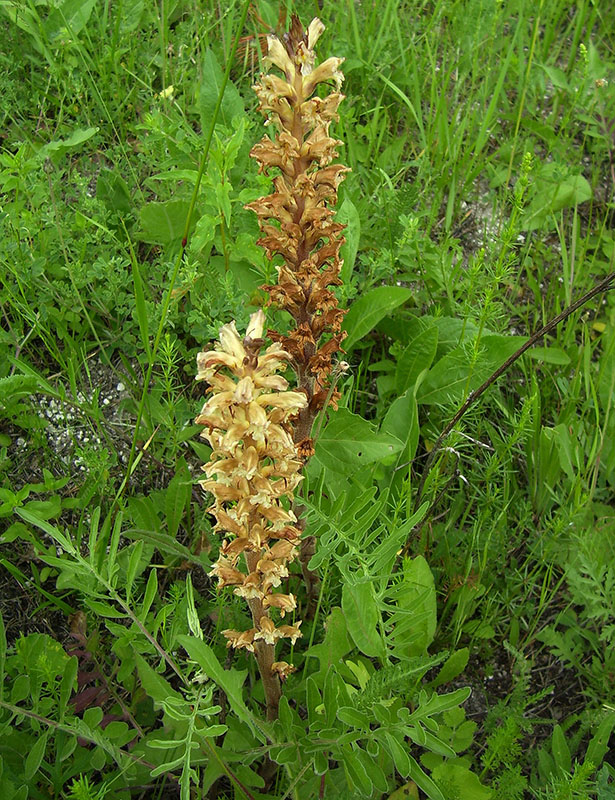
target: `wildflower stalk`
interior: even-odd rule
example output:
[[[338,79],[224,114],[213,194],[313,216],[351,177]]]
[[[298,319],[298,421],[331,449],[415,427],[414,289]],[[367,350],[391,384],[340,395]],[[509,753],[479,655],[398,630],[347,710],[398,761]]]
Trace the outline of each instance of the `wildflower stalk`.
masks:
[[[314,551],[314,537],[303,537],[294,497],[305,461],[314,453],[311,432],[315,417],[330,401],[334,407],[339,394],[330,380],[333,360],[340,349],[343,313],[331,288],[340,284],[342,225],[333,220],[337,189],[348,168],[332,164],[339,142],[328,135],[341,99],[341,59],[331,58],[315,68],[314,47],[325,26],[316,18],[305,32],[294,15],[290,31],[282,39],[268,37],[268,61],[283,71],[284,78],[264,74],[255,88],[263,112],[278,130],[273,140],[266,136],[251,150],[262,171],[280,170],[274,181],[275,192],[248,205],[258,216],[263,236],[259,241],[271,259],[277,260],[278,283],[265,287],[273,304],[289,312],[295,324],[287,334],[267,331],[273,343],[263,351],[264,314],[261,310],[252,315],[245,336],[241,339],[233,322],[222,327],[216,349],[198,354],[198,380],[207,381],[211,394],[196,421],[205,427],[202,436],[210,443],[213,452],[201,486],[215,498],[210,510],[223,537],[220,555],[209,575],[218,577],[218,588],[233,587],[233,593],[246,599],[253,623],[248,630],[223,630],[229,647],[244,648],[256,656],[265,694],[268,720],[277,718],[282,681],[295,669],[290,663],[276,660],[275,647],[280,640],[289,639],[293,645],[301,635],[299,620],[292,625],[276,625],[271,610],[282,618],[297,609],[294,595],[274,591],[289,574],[288,566],[299,553],[311,603],[316,597],[317,576],[306,567]],[[279,373],[290,364],[297,375],[297,389],[289,392],[287,380]],[[314,95],[319,84],[333,80],[338,89],[324,98]]]
[[[274,138],[265,137],[252,148],[251,155],[266,175],[274,168],[278,173],[273,181],[274,192],[246,206],[257,214],[263,236],[258,241],[270,259],[277,259],[278,283],[262,287],[269,292],[271,302],[291,315],[295,324],[286,335],[271,330],[268,334],[291,354],[299,389],[305,393],[307,405],[299,411],[294,427],[294,437],[300,456],[305,460],[315,453],[311,436],[314,420],[329,401],[334,409],[340,393],[329,385],[332,366],[345,334],[340,331],[344,313],[331,287],[340,285],[340,249],[345,240],[342,234],[344,226],[334,220],[337,189],[349,169],[341,165],[332,165],[340,142],[329,135],[330,123],[338,119],[337,109],[344,96],[339,91],[344,77],[339,69],[343,59],[332,57],[316,67],[314,47],[325,27],[316,17],[305,32],[294,14],[290,30],[281,40],[272,35],[268,37],[268,54],[264,62],[279,68],[283,75],[263,74],[254,88],[260,102],[260,109],[275,130]],[[314,606],[319,577],[307,567],[315,548],[314,537],[303,537],[300,559],[308,591],[308,609]],[[323,98],[315,94],[319,84],[332,81],[337,89]]]
[[[201,482],[204,489],[213,495],[214,503],[208,510],[216,519],[216,528],[224,537],[218,560],[209,574],[218,578],[218,588],[232,586],[235,594],[246,599],[252,616],[252,627],[245,631],[223,630],[229,646],[245,649],[255,654],[265,691],[268,719],[276,719],[281,689],[280,684],[294,669],[293,665],[275,659],[275,646],[280,639],[289,638],[293,644],[301,636],[300,623],[276,626],[271,616],[271,608],[282,617],[296,609],[295,595],[273,592],[289,574],[287,565],[297,556],[300,537],[295,515],[288,507],[292,504],[294,490],[301,480],[302,464],[293,441],[291,420],[307,403],[304,392],[288,391],[288,383],[278,372],[287,365],[290,355],[276,342],[262,352],[264,313],[260,311],[252,315],[245,337],[240,338],[234,323],[222,327],[217,349],[199,353],[197,380],[206,380],[212,393],[195,422],[206,427],[202,434],[212,447],[211,461],[203,467],[207,477]]]

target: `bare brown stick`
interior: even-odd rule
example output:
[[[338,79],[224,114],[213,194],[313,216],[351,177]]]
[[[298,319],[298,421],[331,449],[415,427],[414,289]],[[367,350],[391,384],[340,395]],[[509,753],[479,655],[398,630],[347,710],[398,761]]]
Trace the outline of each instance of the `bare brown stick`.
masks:
[[[463,416],[478,400],[487,389],[515,362],[544,336],[596,295],[613,288],[615,280],[615,273],[611,273],[536,332],[494,372],[487,379],[479,388],[471,392],[439,436],[428,456],[420,481],[415,502],[415,512],[419,508],[422,498],[425,483],[437,455],[445,441]],[[403,549],[403,555],[407,554],[418,525],[411,532]],[[419,525],[424,524],[426,517]]]

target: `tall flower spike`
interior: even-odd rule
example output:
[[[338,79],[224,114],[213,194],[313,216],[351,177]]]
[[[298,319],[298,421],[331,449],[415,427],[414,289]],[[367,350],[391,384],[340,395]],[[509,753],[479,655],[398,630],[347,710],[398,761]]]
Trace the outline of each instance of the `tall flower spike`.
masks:
[[[258,215],[262,236],[259,241],[269,258],[280,257],[277,284],[263,287],[269,292],[271,302],[290,313],[296,323],[287,336],[269,331],[271,338],[279,342],[292,357],[300,388],[306,393],[307,405],[299,413],[295,429],[295,441],[299,444],[302,458],[312,454],[311,429],[315,416],[324,406],[330,393],[328,382],[333,359],[340,350],[343,313],[331,288],[340,284],[342,233],[344,226],[333,220],[338,187],[348,169],[341,165],[332,165],[340,142],[329,135],[330,123],[338,119],[337,109],[343,97],[339,90],[344,77],[339,68],[343,59],[331,57],[316,67],[315,45],[324,30],[322,22],[315,17],[305,32],[297,16],[293,14],[290,31],[280,40],[274,35],[268,37],[268,54],[264,62],[281,70],[283,77],[265,73],[254,88],[260,102],[260,109],[275,130],[274,138],[265,137],[253,147],[251,154],[259,163],[261,172],[280,171],[273,181],[274,192],[247,205]],[[333,82],[337,89],[323,98],[315,94],[318,84]],[[334,407],[337,396],[333,391],[331,397]]]
[[[287,381],[278,372],[286,366],[292,356],[277,342],[262,351],[264,314],[259,311],[251,316],[245,338],[241,339],[233,322],[222,327],[217,349],[198,354],[196,379],[207,381],[212,393],[195,421],[205,427],[201,435],[211,445],[213,452],[209,463],[203,467],[207,477],[200,484],[214,496],[214,503],[209,510],[216,519],[216,528],[224,537],[219,558],[209,574],[218,578],[218,587],[232,586],[235,594],[246,599],[251,612],[253,627],[247,631],[223,630],[228,645],[255,653],[266,693],[268,718],[275,719],[280,695],[280,681],[293,671],[292,665],[274,660],[277,640],[288,638],[293,644],[300,635],[300,623],[276,626],[271,616],[271,608],[282,618],[296,608],[295,596],[274,591],[288,575],[288,565],[297,555],[300,538],[295,515],[288,507],[292,505],[294,491],[302,478],[300,471],[303,465],[293,440],[291,420],[308,405],[305,392],[289,391]]]

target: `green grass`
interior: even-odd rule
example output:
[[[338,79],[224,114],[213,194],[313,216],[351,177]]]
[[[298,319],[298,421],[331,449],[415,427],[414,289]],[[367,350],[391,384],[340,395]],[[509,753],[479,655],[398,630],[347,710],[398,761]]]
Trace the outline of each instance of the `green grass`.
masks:
[[[426,479],[423,499],[430,510],[412,536],[411,562],[388,561],[379,546],[388,538],[403,548],[428,452],[465,397],[526,338],[614,269],[615,12],[596,2],[463,0],[292,5],[305,24],[317,13],[326,25],[319,54],[344,56],[345,96],[335,134],[343,141],[340,161],[353,168],[339,192],[348,227],[342,299],[350,305],[381,286],[411,288],[410,300],[388,306],[349,350],[340,406],[404,443],[397,455],[345,472],[322,454],[312,461],[306,477],[308,516],[327,548],[317,615],[293,653],[300,670],[287,684],[288,718],[266,743],[211,681],[195,691],[193,667],[178,637],[194,634],[194,605],[206,641],[224,666],[220,630],[246,616],[231,594],[218,598],[206,574],[218,548],[197,479],[209,453],[192,421],[203,400],[193,383],[195,355],[231,319],[244,326],[275,273],[256,244],[258,225],[244,205],[270,189],[248,154],[264,131],[251,87],[260,69],[256,38],[279,28],[279,6],[260,1],[242,25],[243,2],[225,6],[191,0],[27,2],[0,4],[0,300],[1,306],[0,563],[7,592],[0,605],[9,642],[5,662],[0,644],[0,735],[2,797],[163,798],[205,784],[203,798],[261,796],[257,768],[270,744],[289,742],[302,725],[315,690],[326,706],[345,681],[353,703],[372,672],[413,710],[420,705],[418,689],[436,680],[436,664],[400,678],[394,668],[419,655],[397,630],[423,630],[427,600],[410,587],[424,556],[434,579],[438,618],[429,655],[467,651],[468,659],[439,691],[471,685],[477,705],[464,722],[451,711],[436,716],[444,738],[459,745],[454,759],[415,740],[407,748],[448,798],[610,798],[614,771],[608,747],[613,720],[615,412],[615,302],[607,292],[570,316],[521,359],[464,415]],[[267,797],[388,797],[407,780],[359,737],[327,765],[326,793],[308,758],[304,773],[287,760],[267,789]],[[82,646],[99,664],[103,698],[84,722],[67,705],[73,680],[67,609],[86,614]],[[383,657],[341,627],[354,591],[376,603]],[[203,726],[216,724],[219,703],[232,733],[199,738],[193,715],[201,708]],[[252,711],[262,699],[253,663],[239,654],[225,666],[248,671]],[[378,764],[388,783],[368,789],[352,755]],[[340,671],[326,680],[321,663],[325,636]],[[185,753],[166,753],[155,741],[186,734]],[[44,416],[40,398],[56,401],[64,416],[58,424]],[[99,740],[96,707],[116,717]],[[169,707],[164,696],[170,687],[192,707]],[[39,633],[60,643],[45,662]],[[372,520],[364,503],[374,489],[379,516]],[[151,778],[151,769],[181,755],[184,760]],[[69,430],[62,449],[54,442],[54,424]],[[321,435],[335,446],[335,415]],[[115,602],[132,624],[105,614]],[[139,765],[128,764],[136,730]],[[15,753],[34,752],[24,771]],[[287,323],[270,309],[269,325]]]

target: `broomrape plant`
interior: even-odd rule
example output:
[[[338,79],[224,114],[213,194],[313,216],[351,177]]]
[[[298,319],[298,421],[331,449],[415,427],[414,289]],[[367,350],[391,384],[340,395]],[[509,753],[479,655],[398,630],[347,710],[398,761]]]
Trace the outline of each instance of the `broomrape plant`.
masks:
[[[267,123],[276,130],[274,138],[265,137],[250,151],[264,173],[278,169],[273,193],[246,206],[257,214],[263,236],[258,241],[270,259],[282,258],[277,268],[278,284],[265,286],[272,303],[290,314],[296,325],[286,334],[268,330],[273,343],[260,355],[265,317],[262,311],[253,314],[242,342],[233,322],[221,328],[219,349],[199,354],[197,380],[207,380],[213,393],[195,422],[208,427],[203,436],[213,448],[211,460],[204,468],[208,478],[201,485],[216,498],[210,511],[217,519],[216,529],[235,538],[223,541],[220,556],[210,574],[218,577],[219,587],[234,586],[234,593],[248,600],[254,627],[246,631],[224,630],[228,645],[255,653],[266,694],[268,719],[277,717],[281,683],[294,668],[285,661],[275,661],[274,651],[278,639],[289,638],[293,644],[301,635],[300,624],[276,626],[270,615],[274,607],[282,617],[296,608],[295,595],[273,592],[288,575],[288,564],[299,554],[301,529],[294,511],[285,507],[283,497],[292,505],[294,491],[301,480],[300,470],[314,451],[311,432],[315,417],[329,401],[335,407],[337,392],[328,385],[334,357],[341,350],[343,314],[331,287],[340,284],[342,225],[333,220],[338,188],[348,168],[332,164],[339,142],[328,134],[343,96],[339,91],[343,78],[339,68],[344,59],[332,58],[315,67],[315,45],[325,27],[316,17],[305,32],[295,15],[289,32],[282,40],[269,35],[267,63],[280,69],[284,77],[265,73],[254,88]],[[302,549],[302,570],[312,594],[316,581],[306,566],[314,546],[309,536]],[[290,364],[296,373],[297,391],[287,391],[287,379],[276,373]],[[314,95],[319,83],[333,81],[337,90],[322,98]]]

